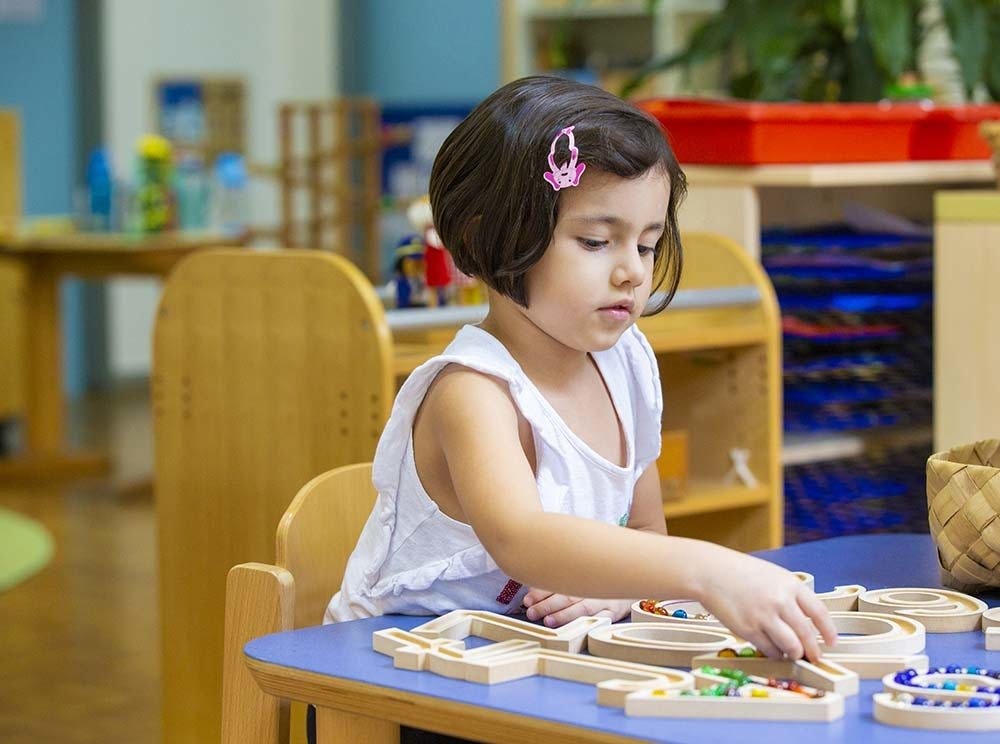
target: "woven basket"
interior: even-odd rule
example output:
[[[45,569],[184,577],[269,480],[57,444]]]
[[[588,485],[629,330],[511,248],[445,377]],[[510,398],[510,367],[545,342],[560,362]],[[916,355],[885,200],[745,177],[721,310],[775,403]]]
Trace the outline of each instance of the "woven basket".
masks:
[[[1000,586],[1000,439],[989,439],[930,456],[926,466],[928,507],[930,530],[937,546],[943,585],[970,593]]]

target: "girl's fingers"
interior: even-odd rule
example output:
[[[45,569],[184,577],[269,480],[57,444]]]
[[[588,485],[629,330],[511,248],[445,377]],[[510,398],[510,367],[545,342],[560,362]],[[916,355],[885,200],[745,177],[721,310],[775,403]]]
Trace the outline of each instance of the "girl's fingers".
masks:
[[[813,623],[828,646],[835,646],[838,636],[838,631],[826,607],[812,591],[805,590],[798,594],[798,604],[803,612]]]
[[[552,595],[552,593],[541,589],[530,589],[525,595],[524,600],[523,598],[522,603],[526,608],[532,606],[538,602]]]
[[[802,659],[803,653],[803,645],[794,631],[784,620],[777,618],[765,629],[768,637],[779,652],[774,658],[787,657],[794,660]]]
[[[568,607],[580,601],[581,599],[559,594],[552,594],[528,608],[527,615],[530,620],[538,620],[559,612]]]
[[[796,604],[781,615],[782,619],[794,633],[801,644],[804,655],[809,661],[817,661],[821,655],[817,639],[816,630],[810,621]]]
[[[752,637],[748,635],[747,639],[760,651],[770,658],[782,658],[782,651],[775,645],[765,633],[755,633]]]
[[[579,600],[566,607],[545,617],[544,624],[548,627],[560,627],[580,617],[589,616],[598,616],[602,615],[612,617],[613,614],[611,610],[602,610],[595,613],[591,613],[587,605],[587,601]]]

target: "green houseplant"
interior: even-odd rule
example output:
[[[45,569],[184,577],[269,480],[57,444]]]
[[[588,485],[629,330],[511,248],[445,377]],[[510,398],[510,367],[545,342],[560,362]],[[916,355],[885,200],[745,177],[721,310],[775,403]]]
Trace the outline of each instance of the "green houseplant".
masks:
[[[925,20],[925,0],[727,0],[721,11],[695,28],[686,47],[672,56],[651,60],[626,82],[621,95],[628,96],[652,75],[676,68],[689,69],[707,61],[718,61],[724,90],[732,97],[768,101],[878,101],[905,74],[916,70],[918,53],[931,27]],[[938,0],[952,40],[952,51],[960,66],[967,97],[981,88],[995,100],[1000,100],[1000,0]],[[654,13],[658,0],[650,0],[647,7]]]

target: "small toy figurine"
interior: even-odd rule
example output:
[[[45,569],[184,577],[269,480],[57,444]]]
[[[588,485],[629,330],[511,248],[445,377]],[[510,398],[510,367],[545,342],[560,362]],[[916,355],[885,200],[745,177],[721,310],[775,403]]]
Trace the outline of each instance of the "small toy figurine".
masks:
[[[426,303],[426,289],[424,285],[424,246],[418,235],[412,235],[403,239],[395,250],[394,277],[393,281],[397,308],[425,307]]]
[[[174,202],[171,187],[172,176],[171,145],[165,138],[157,135],[145,135],[138,140],[137,177],[137,192],[139,227],[142,232],[158,232],[174,227]]]
[[[427,306],[438,306],[448,304],[449,291],[454,273],[454,266],[450,256],[433,226],[433,219],[429,199],[425,196],[413,202],[408,208],[407,215],[411,224],[418,232],[424,245],[425,282],[427,289]]]

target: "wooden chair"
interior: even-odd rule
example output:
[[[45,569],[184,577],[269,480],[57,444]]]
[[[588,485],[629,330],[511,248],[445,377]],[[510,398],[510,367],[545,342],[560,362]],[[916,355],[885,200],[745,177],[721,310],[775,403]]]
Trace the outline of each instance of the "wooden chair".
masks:
[[[344,464],[370,461],[392,401],[391,341],[381,304],[367,280],[350,261],[324,252],[296,250],[268,252],[222,249],[195,254],[179,264],[167,281],[158,313],[154,337],[152,387],[155,445],[155,488],[159,541],[163,740],[169,742],[220,741],[226,572],[234,565],[247,560],[274,563],[274,529],[296,489],[315,475]]]
[[[276,541],[276,565],[249,563],[234,566],[228,574],[226,593],[225,638],[222,720],[222,744],[274,744],[285,741],[290,729],[293,741],[301,738],[305,712],[295,704],[290,715],[287,703],[262,692],[245,666],[243,647],[249,640],[266,634],[320,623],[328,600],[339,587],[346,563],[377,496],[371,482],[371,464],[365,463],[338,468],[318,476],[300,490],[279,523]],[[369,719],[367,742],[398,741],[398,725]],[[320,710],[319,727],[325,726]]]

